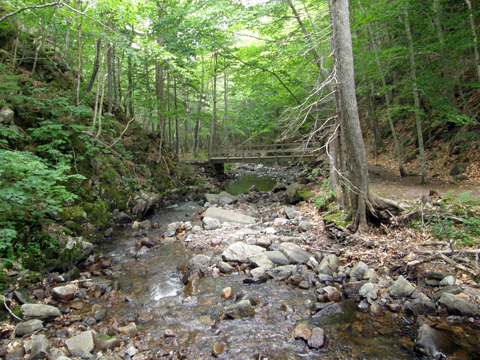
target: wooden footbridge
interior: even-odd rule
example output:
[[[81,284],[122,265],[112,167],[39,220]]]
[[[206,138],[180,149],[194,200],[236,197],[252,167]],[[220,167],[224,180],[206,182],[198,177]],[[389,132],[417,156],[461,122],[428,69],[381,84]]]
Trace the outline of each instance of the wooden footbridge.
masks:
[[[312,144],[308,146],[293,143],[291,144],[247,145],[239,146],[233,146],[220,149],[208,154],[207,159],[181,159],[180,161],[186,163],[203,165],[207,167],[214,168],[215,173],[219,175],[223,173],[223,164],[228,163],[252,163],[268,165],[272,165],[276,163],[281,164],[287,164],[296,162],[313,163],[318,155],[319,148]]]

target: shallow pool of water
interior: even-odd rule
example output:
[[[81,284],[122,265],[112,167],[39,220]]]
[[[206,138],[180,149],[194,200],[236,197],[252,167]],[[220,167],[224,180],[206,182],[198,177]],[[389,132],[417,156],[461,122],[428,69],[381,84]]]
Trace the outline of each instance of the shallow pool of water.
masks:
[[[266,192],[271,191],[274,187],[277,181],[274,177],[267,176],[255,174],[245,174],[234,181],[225,185],[225,191],[234,196],[241,194],[248,190],[252,185],[255,185],[259,191]]]

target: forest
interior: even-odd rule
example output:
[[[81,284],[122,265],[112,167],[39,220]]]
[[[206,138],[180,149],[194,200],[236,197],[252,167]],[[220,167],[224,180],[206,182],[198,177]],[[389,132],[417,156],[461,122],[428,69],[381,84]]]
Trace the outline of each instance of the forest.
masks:
[[[61,205],[79,199],[96,203],[85,205],[89,218],[109,206],[96,199],[95,191],[107,191],[123,209],[129,204],[129,195],[119,194],[120,187],[135,190],[143,186],[160,189],[177,188],[176,184],[162,179],[175,173],[173,162],[180,158],[204,157],[222,147],[249,144],[269,144],[285,141],[310,142],[335,153],[333,163],[341,173],[356,172],[362,164],[349,165],[357,152],[363,152],[358,142],[348,149],[342,122],[345,101],[339,98],[341,42],[335,42],[335,24],[332,9],[346,10],[350,21],[348,32],[352,40],[356,101],[366,152],[373,159],[392,148],[399,177],[420,170],[423,183],[436,174],[431,163],[442,149],[433,144],[442,138],[450,151],[460,154],[478,143],[478,87],[480,80],[480,57],[477,31],[480,18],[477,0],[384,1],[250,0],[82,1],[32,1],[4,1],[1,5],[0,32],[0,106],[3,110],[0,137],[2,172],[2,200],[0,222],[0,247],[5,250],[20,233],[22,225],[61,211]],[[107,163],[111,166],[109,175],[104,171],[96,177],[116,178],[119,167],[142,177],[140,181],[124,174],[109,189],[91,175]],[[40,199],[48,199],[33,209],[28,206]],[[374,199],[369,198],[373,207],[383,205]],[[88,189],[82,185],[90,178]],[[73,209],[67,218],[76,216]]]

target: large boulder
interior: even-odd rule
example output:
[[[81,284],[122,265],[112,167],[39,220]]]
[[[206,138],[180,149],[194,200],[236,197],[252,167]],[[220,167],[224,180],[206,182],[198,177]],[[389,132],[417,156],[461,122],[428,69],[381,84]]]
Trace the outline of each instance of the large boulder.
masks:
[[[222,253],[223,261],[232,261],[244,263],[249,262],[248,258],[262,253],[266,251],[264,248],[254,245],[250,245],[243,242],[236,242],[236,243],[229,245],[226,250]]]
[[[438,359],[443,358],[442,351],[451,347],[451,342],[447,336],[440,332],[432,328],[425,324],[420,326],[420,327],[417,333],[417,338],[414,345],[413,349],[414,353],[419,354],[426,357],[430,359]]]
[[[220,220],[208,217],[204,217],[202,220],[203,226],[205,230],[213,230],[221,228]]]
[[[13,119],[14,115],[14,111],[7,107],[2,107],[0,111],[0,124],[6,124],[10,123]]]
[[[466,164],[457,164],[451,169],[450,174],[453,178],[454,177],[461,174],[465,173],[467,171],[467,167]]]
[[[37,319],[33,319],[25,322],[22,322],[16,325],[15,330],[15,336],[18,337],[28,336],[31,335],[39,330],[43,329],[43,323],[41,320]]]
[[[212,218],[217,219],[221,222],[231,222],[243,224],[253,224],[257,222],[257,221],[254,217],[242,214],[227,210],[219,208],[215,208],[209,207],[203,214],[204,217],[208,217]]]
[[[280,243],[279,251],[293,264],[303,264],[309,261],[309,260],[313,255],[299,246],[293,243],[288,242]]]
[[[55,307],[47,305],[41,304],[23,304],[20,309],[24,320],[37,319],[47,321],[51,321],[58,317],[62,316],[59,310]]]
[[[389,289],[390,296],[397,298],[407,297],[411,295],[415,289],[403,276],[399,276],[395,282]]]
[[[132,210],[133,215],[138,215],[147,216],[153,214],[154,210],[157,205],[161,200],[161,195],[150,192],[144,191],[139,191],[141,192],[132,199],[137,203]]]
[[[350,273],[350,275],[351,281],[355,281],[362,280],[364,277],[365,272],[368,270],[368,265],[361,261],[359,261],[352,269],[352,270]]]
[[[92,331],[86,331],[65,341],[65,343],[69,351],[72,356],[77,356],[83,358],[89,358],[93,356],[92,352],[95,346],[94,339],[94,335]]]
[[[205,201],[211,204],[216,204],[225,205],[236,202],[237,198],[234,196],[228,193],[223,191],[218,194],[205,194]]]
[[[267,251],[265,254],[271,262],[272,261],[274,264],[282,266],[289,265],[290,265],[290,262],[286,256],[281,252],[277,250],[273,251]]]
[[[337,256],[333,254],[330,254],[325,257],[322,260],[315,270],[317,274],[323,274],[332,276],[334,272],[336,272],[340,264],[339,260]]]
[[[301,195],[300,197],[299,191],[301,188],[300,184],[299,184],[295,182],[288,186],[288,187],[285,194],[285,200],[286,204],[290,204],[292,205],[296,204],[302,200]]]
[[[75,293],[80,290],[79,289],[76,285],[70,284],[68,285],[55,287],[51,292],[52,297],[57,300],[64,301],[68,301],[72,299],[75,295]]]
[[[224,313],[228,318],[235,319],[247,317],[254,315],[255,311],[255,308],[254,308],[249,300],[243,300],[235,304],[228,306],[224,309]]]
[[[269,271],[269,275],[275,280],[281,280],[290,278],[295,272],[296,274],[296,265],[287,265],[285,266],[281,266],[274,268]]]
[[[60,241],[60,245],[64,244],[63,245],[63,249],[61,251],[61,257],[66,258],[75,263],[76,262],[87,259],[91,255],[93,254],[93,244],[85,240],[81,237],[72,237],[68,236],[64,242],[64,240]]]
[[[439,300],[438,299],[438,304],[448,310],[449,314],[454,315],[464,316],[471,317],[478,313],[478,305],[474,303],[466,301],[452,294],[448,293],[443,293]]]

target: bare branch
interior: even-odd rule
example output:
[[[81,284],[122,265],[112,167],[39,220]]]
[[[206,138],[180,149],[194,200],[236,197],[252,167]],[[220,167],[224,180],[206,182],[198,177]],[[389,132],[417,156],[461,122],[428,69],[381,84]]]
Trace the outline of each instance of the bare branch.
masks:
[[[23,8],[6,15],[1,18],[0,19],[0,23],[6,19],[10,17],[18,14],[27,10],[34,9],[38,9],[48,7],[56,6],[62,3],[61,1],[57,1],[57,2],[50,3],[41,5],[29,6]]]

